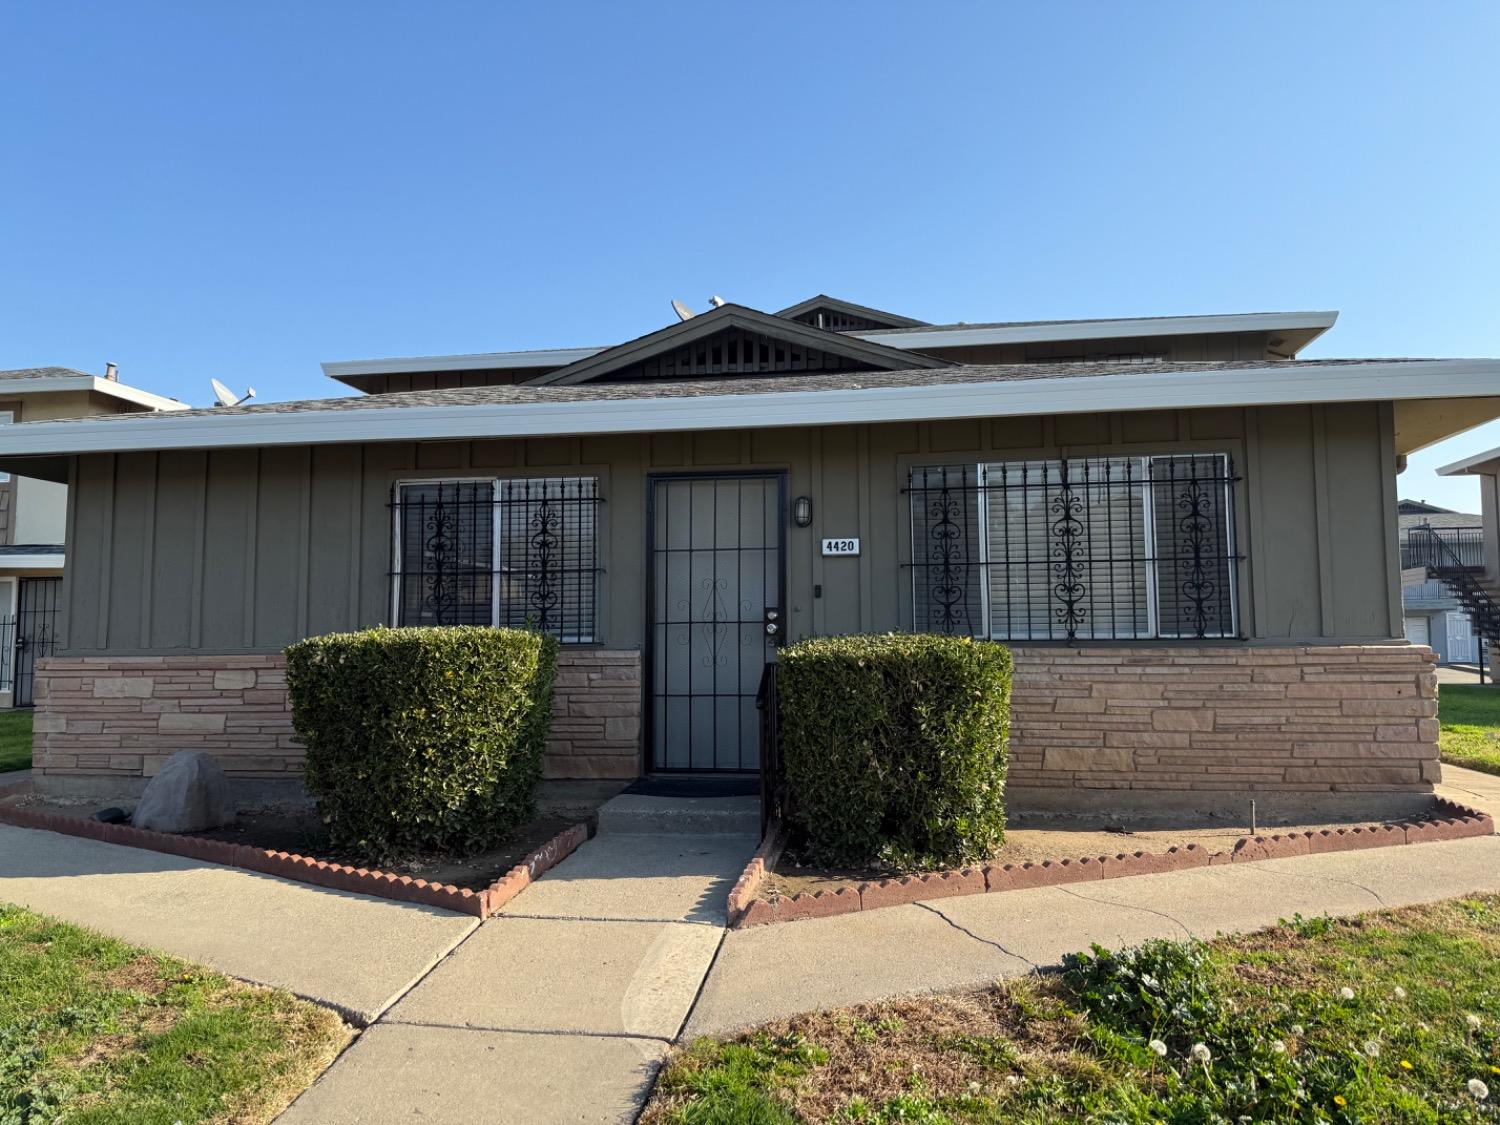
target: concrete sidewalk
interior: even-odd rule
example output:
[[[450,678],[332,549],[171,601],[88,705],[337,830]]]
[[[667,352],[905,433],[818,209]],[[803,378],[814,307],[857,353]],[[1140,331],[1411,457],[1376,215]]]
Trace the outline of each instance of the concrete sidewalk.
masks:
[[[724,937],[725,897],[758,843],[754,834],[616,833],[604,830],[484,924],[372,1027],[278,1120],[285,1125],[339,1125],[428,1120],[454,1125],[489,1123],[620,1122],[634,1119],[670,1043],[677,1037]]]
[[[1450,765],[1445,763],[1442,768],[1442,782],[1436,787],[1439,795],[1488,813],[1500,824],[1500,776]]]
[[[308,886],[262,874],[59,834],[0,825],[0,899],[94,928],[133,943],[196,961],[238,978],[279,987],[337,1009],[354,1023],[370,1023],[478,925],[478,920],[434,908]]]
[[[715,1034],[817,1008],[834,1007],[920,992],[981,985],[1000,977],[1056,966],[1064,955],[1096,943],[1117,948],[1152,938],[1212,937],[1215,933],[1256,930],[1291,916],[1345,915],[1386,907],[1423,903],[1477,891],[1500,892],[1500,836],[1225,866],[1040,889],[952,898],[832,918],[733,931],[728,935],[686,1027],[686,1035]]]

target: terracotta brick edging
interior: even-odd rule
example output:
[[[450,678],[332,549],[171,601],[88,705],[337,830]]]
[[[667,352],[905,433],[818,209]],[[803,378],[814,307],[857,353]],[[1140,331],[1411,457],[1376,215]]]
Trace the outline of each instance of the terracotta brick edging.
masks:
[[[154,851],[285,878],[304,883],[394,900],[428,905],[484,919],[490,916],[588,839],[589,825],[580,822],[561,832],[481,891],[378,871],[331,863],[313,857],[185,835],[158,832],[28,808],[0,806],[0,822]]]
[[[1192,843],[1159,853],[1145,852],[1011,864],[997,864],[889,879],[769,900],[755,897],[784,842],[779,833],[769,834],[728,896],[729,927],[737,928],[831,916],[954,896],[1009,891],[1237,863],[1494,835],[1496,827],[1490,815],[1439,797],[1430,819],[1377,826],[1242,837],[1229,851],[1211,852]]]

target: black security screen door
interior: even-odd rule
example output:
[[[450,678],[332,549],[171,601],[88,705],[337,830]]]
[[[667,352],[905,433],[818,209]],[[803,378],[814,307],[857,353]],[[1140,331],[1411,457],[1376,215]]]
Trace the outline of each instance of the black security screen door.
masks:
[[[773,474],[653,477],[648,494],[648,595],[650,703],[647,732],[652,768],[661,771],[752,771],[759,767],[759,719],[755,701],[761,675],[783,633],[785,477]]]

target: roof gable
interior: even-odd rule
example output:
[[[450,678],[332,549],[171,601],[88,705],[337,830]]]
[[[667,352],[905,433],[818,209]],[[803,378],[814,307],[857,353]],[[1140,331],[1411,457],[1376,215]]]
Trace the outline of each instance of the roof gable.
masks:
[[[728,304],[532,379],[531,385],[566,385],[590,382],[618,382],[696,377],[912,369],[950,366],[947,361],[812,327],[741,306]]]
[[[820,294],[779,311],[776,316],[832,331],[863,331],[883,329],[927,327],[927,322],[860,305]]]

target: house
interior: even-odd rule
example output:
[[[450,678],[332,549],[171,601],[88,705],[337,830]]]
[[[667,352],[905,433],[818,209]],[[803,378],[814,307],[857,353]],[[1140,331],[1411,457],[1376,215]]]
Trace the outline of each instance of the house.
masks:
[[[1435,535],[1452,548],[1466,566],[1483,566],[1481,516],[1461,513],[1417,501],[1402,501],[1397,505],[1403,573],[1402,592],[1405,637],[1413,643],[1432,646],[1440,664],[1470,664],[1478,660],[1479,642],[1471,617],[1449,584],[1428,574],[1426,567],[1411,564],[1427,551],[1423,536]],[[1413,534],[1419,541],[1412,545]]]
[[[754,771],[758,765],[757,689],[779,643],[813,634],[925,629],[1007,639],[1017,660],[1009,801],[1029,811],[1209,809],[1244,818],[1249,807],[1409,811],[1439,776],[1432,653],[1403,639],[1395,480],[1405,454],[1500,414],[1500,360],[1297,360],[1297,353],[1335,323],[1329,312],[937,325],[819,295],[773,314],[727,303],[615,346],[328,363],[324,372],[364,395],[120,418],[24,423],[0,432],[0,467],[71,486],[61,644],[38,670],[35,772],[43,791],[110,795],[138,789],[174,750],[209,749],[248,793],[294,791],[301,757],[288,718],[282,646],[308,635],[378,624],[535,624],[563,640],[547,769],[551,777],[633,777],[642,773]]]
[[[0,708],[32,705],[36,661],[49,655],[54,645],[67,538],[67,496],[64,482],[0,471]],[[46,420],[187,409],[183,404],[120,382],[115,365],[109,364],[103,377],[61,367],[0,370],[0,426]]]

